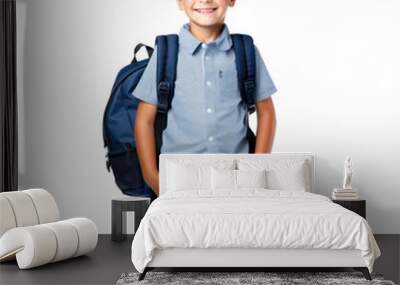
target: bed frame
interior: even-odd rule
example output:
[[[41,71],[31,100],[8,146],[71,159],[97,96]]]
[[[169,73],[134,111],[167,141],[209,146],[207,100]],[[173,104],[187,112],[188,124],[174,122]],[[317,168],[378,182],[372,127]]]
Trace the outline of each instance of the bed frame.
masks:
[[[338,268],[349,267],[362,272],[367,281],[372,279],[359,250],[340,250],[318,249],[279,249],[229,248],[211,248],[207,249],[191,248],[170,248],[155,250],[153,258],[148,264],[143,273],[139,274],[139,280],[143,279],[148,271],[158,268],[200,268],[210,270],[224,268],[229,268],[229,271],[250,271],[262,269],[279,268],[291,269],[300,268],[308,268],[312,269],[319,268]],[[172,154],[166,153],[160,155],[159,167],[160,183],[160,194],[165,192],[166,179],[167,179],[165,170],[166,160],[170,160],[186,158],[200,159],[208,161],[216,159],[229,158],[267,157],[273,159],[308,159],[310,172],[309,173],[309,179],[312,193],[314,190],[315,170],[313,153],[288,153],[254,154]]]

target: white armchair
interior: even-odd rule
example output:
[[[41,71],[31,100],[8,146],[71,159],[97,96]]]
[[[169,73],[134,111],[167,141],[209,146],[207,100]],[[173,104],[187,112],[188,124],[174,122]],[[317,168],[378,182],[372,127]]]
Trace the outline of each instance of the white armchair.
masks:
[[[0,193],[0,262],[16,259],[20,269],[26,269],[83,255],[95,249],[98,241],[98,231],[94,222],[89,219],[81,217],[64,220],[60,220],[60,216],[58,207],[52,195],[47,191],[43,189],[29,189],[29,190],[6,192]]]

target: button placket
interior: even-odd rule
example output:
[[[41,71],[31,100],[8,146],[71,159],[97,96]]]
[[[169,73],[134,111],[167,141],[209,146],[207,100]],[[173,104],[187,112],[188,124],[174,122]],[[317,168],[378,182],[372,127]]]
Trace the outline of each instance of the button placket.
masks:
[[[202,60],[204,84],[204,105],[206,126],[206,142],[208,151],[215,151],[215,143],[214,145],[215,137],[215,129],[214,131],[215,123],[215,116],[213,116],[215,100],[216,96],[215,92],[216,92],[215,80],[213,72],[214,68],[212,61],[210,61],[211,58],[212,48],[206,46],[202,44],[203,49]]]

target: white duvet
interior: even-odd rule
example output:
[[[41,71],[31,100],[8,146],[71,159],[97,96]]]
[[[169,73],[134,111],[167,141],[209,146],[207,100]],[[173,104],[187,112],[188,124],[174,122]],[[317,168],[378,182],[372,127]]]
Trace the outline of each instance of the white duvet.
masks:
[[[175,248],[292,248],[338,249],[359,249],[367,267],[372,272],[374,260],[380,256],[380,252],[367,221],[358,215],[334,203],[324,196],[305,192],[255,189],[243,189],[239,191],[211,193],[194,191],[169,192],[159,197],[151,204],[133,239],[131,256],[133,264],[138,271],[142,272],[148,263],[152,260],[154,249]]]

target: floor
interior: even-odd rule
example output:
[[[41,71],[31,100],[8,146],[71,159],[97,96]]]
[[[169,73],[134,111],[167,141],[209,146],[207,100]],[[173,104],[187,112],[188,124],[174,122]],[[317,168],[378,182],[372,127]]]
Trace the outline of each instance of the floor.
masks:
[[[83,256],[27,270],[19,270],[15,261],[0,264],[0,285],[17,284],[115,284],[121,274],[125,272],[135,271],[130,259],[131,244],[133,236],[129,236],[124,242],[117,243],[111,241],[110,235],[99,235],[98,245],[95,251],[86,256]],[[376,235],[375,237],[383,254],[375,263],[375,272],[384,274],[385,278],[393,281],[398,284],[400,277],[400,235]]]

